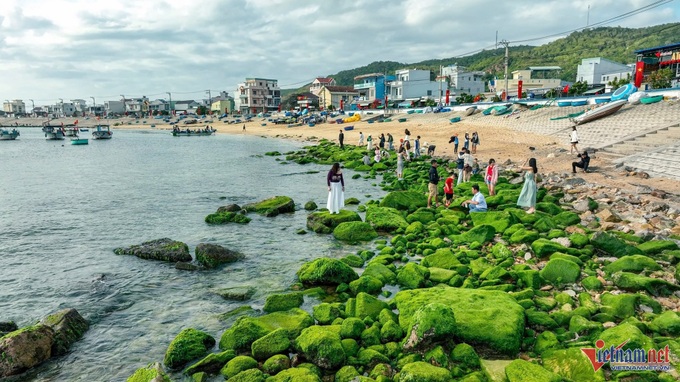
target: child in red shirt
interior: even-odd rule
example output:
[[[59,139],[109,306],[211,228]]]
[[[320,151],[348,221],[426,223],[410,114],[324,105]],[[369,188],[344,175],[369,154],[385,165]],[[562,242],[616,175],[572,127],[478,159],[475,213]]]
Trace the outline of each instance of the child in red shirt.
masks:
[[[448,207],[451,203],[453,199],[454,194],[453,187],[454,179],[454,175],[450,174],[448,178],[445,181],[444,186],[445,202],[445,206]]]

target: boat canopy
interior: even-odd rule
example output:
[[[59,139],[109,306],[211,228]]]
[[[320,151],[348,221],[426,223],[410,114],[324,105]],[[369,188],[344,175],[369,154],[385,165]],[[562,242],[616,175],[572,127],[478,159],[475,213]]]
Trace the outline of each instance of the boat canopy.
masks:
[[[603,93],[605,89],[605,87],[597,87],[584,92],[583,95],[594,95]]]

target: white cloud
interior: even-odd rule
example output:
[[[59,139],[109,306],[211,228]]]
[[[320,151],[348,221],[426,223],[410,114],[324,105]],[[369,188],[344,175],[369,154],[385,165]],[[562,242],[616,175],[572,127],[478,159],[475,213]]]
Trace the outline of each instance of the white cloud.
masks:
[[[567,2],[559,0],[518,0],[514,1],[464,0],[445,2],[437,0],[356,0],[303,2],[296,0],[150,0],[144,1],[120,0],[101,1],[81,0],[4,0],[0,13],[0,99],[16,98],[42,100],[46,103],[57,99],[86,98],[96,95],[98,102],[121,95],[164,95],[165,91],[180,92],[198,91],[193,97],[201,98],[205,89],[234,91],[236,84],[246,77],[276,77],[282,85],[303,83],[318,75],[325,75],[382,60],[410,63],[433,58],[446,58],[494,45],[496,37],[513,41],[545,36],[585,26],[590,3],[590,24],[651,4],[653,0],[575,0]],[[677,21],[680,11],[676,1],[612,24],[616,26],[638,27]]]

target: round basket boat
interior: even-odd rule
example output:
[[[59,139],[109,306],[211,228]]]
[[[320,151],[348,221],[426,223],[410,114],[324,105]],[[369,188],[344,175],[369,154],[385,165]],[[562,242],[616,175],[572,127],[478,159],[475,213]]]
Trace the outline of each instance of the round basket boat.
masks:
[[[627,84],[621,87],[620,87],[612,94],[611,99],[613,101],[619,100],[624,99],[622,100],[627,100],[630,95],[637,91],[637,88],[632,84]]]

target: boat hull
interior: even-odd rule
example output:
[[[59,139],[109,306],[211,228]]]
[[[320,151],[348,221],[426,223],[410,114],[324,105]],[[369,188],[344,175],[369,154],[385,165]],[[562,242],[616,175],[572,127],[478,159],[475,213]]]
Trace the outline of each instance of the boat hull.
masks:
[[[46,140],[64,140],[65,138],[64,134],[62,132],[58,131],[58,132],[45,133],[45,136]]]
[[[92,134],[92,139],[99,140],[107,140],[112,138],[112,132],[108,131],[94,131]]]
[[[476,106],[472,106],[474,107],[469,107],[465,109],[465,113],[464,116],[469,116],[473,114],[474,114],[477,108]]]
[[[0,129],[0,140],[14,140],[20,135],[19,131],[15,130],[10,131],[2,129]]]
[[[627,100],[618,100],[605,104],[594,109],[586,112],[576,117],[572,118],[572,121],[577,125],[584,124],[610,115],[617,112],[619,110],[627,103]]]
[[[659,102],[663,100],[663,95],[659,95],[655,96],[649,97],[644,97],[640,99],[640,103],[645,104],[650,104]]]
[[[173,131],[172,135],[175,136],[209,136],[214,134],[214,131],[202,132],[190,132],[182,131],[176,132],[178,131]]]
[[[85,138],[74,139],[76,138],[72,139],[71,140],[71,145],[86,145],[90,142],[87,141],[89,140]]]
[[[583,106],[587,105],[587,101],[583,100],[579,101],[573,101],[571,102],[571,106]]]

